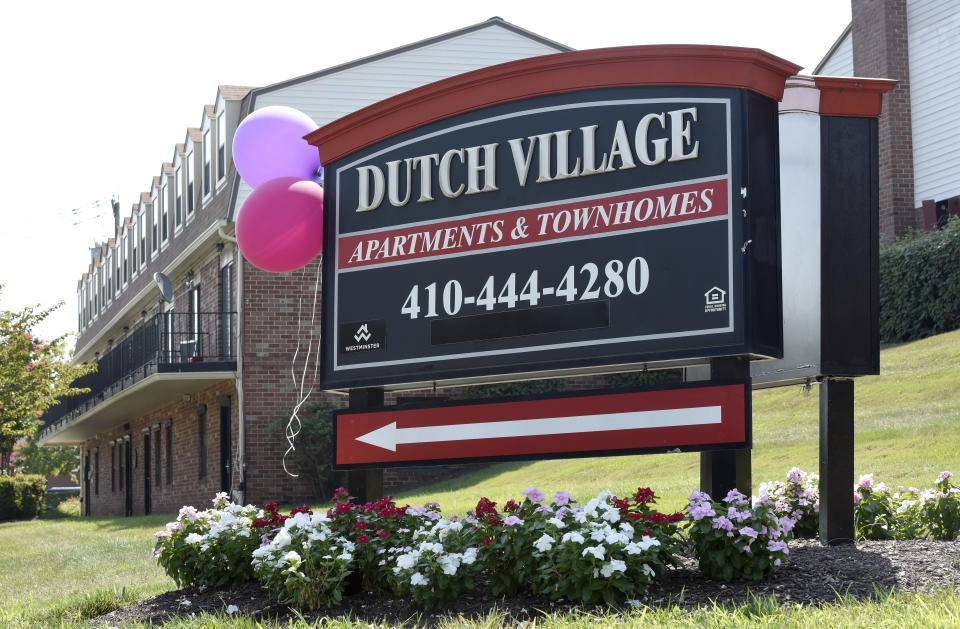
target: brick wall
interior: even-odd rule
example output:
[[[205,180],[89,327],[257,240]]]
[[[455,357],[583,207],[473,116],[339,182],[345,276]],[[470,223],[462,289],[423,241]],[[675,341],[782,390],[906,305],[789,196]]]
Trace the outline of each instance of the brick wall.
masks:
[[[883,95],[883,110],[878,123],[879,149],[879,195],[881,240],[888,243],[919,226],[919,212],[914,207],[914,186],[909,64],[906,0],[852,0],[852,35],[854,71],[855,76],[896,79],[898,83],[895,89]]]
[[[122,459],[123,439],[129,435],[133,455],[130,459],[133,515],[145,514],[145,477],[144,429],[149,427],[151,440],[151,510],[155,513],[175,512],[186,503],[205,508],[221,487],[220,462],[220,402],[229,395],[231,411],[231,436],[235,452],[238,418],[234,381],[218,382],[190,396],[189,401],[181,397],[155,410],[106,431],[84,443],[84,452],[89,451],[92,471],[90,501],[91,515],[123,515],[125,511],[125,489],[120,489]],[[205,475],[201,477],[200,463],[198,406],[206,405],[206,458]],[[173,454],[173,475],[168,475],[168,442],[165,421],[172,419]],[[156,440],[160,437],[160,484],[156,484]],[[119,440],[115,462],[110,440]],[[99,468],[95,467],[94,448],[99,448]],[[117,471],[112,484],[111,475],[114,465]],[[235,471],[233,482],[235,487],[239,477]],[[160,431],[153,429],[159,423]]]

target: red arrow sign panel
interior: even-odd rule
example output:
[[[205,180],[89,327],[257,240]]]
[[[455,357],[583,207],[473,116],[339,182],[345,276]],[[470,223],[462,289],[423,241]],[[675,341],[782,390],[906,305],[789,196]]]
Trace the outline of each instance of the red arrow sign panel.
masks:
[[[744,383],[632,392],[583,394],[521,401],[454,403],[419,408],[387,407],[372,411],[338,411],[335,415],[335,469],[348,469],[358,467],[482,460],[610,455],[665,451],[677,448],[689,451],[749,446],[750,387]]]

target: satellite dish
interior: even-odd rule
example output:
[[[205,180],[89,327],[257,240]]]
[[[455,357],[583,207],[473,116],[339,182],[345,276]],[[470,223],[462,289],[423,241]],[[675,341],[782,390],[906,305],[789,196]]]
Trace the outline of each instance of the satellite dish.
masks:
[[[154,280],[161,293],[161,297],[165,302],[170,303],[174,302],[173,295],[173,289],[172,284],[168,276],[160,272],[156,272],[154,275]]]

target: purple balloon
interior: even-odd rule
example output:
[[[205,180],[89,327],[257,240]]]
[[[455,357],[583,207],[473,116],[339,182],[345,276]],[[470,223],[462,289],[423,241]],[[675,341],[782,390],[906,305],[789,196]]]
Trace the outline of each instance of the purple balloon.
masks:
[[[251,113],[240,124],[233,139],[233,158],[237,169],[243,179],[253,188],[273,179],[281,177],[297,177],[303,179],[315,180],[320,164],[317,148],[306,142],[302,137],[318,128],[316,123],[304,113],[294,108],[283,106],[269,106]]]
[[[236,219],[236,238],[241,252],[252,264],[264,270],[277,273],[292,271],[304,267],[322,251],[323,188],[315,182],[292,177],[282,177],[267,182],[253,191],[242,205]]]

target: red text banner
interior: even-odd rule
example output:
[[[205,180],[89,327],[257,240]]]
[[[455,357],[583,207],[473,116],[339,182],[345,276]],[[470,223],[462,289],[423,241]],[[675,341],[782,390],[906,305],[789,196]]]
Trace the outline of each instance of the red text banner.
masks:
[[[340,411],[335,414],[335,468],[340,469],[369,466],[458,461],[608,455],[677,450],[749,447],[749,385],[740,383],[646,391],[576,395],[532,400],[453,404],[419,408],[385,408],[372,411]]]
[[[354,235],[341,236],[338,240],[338,269],[346,269],[513,247],[537,243],[671,225],[724,216],[728,213],[728,183],[725,177],[707,181],[664,187],[573,202],[482,215]]]

